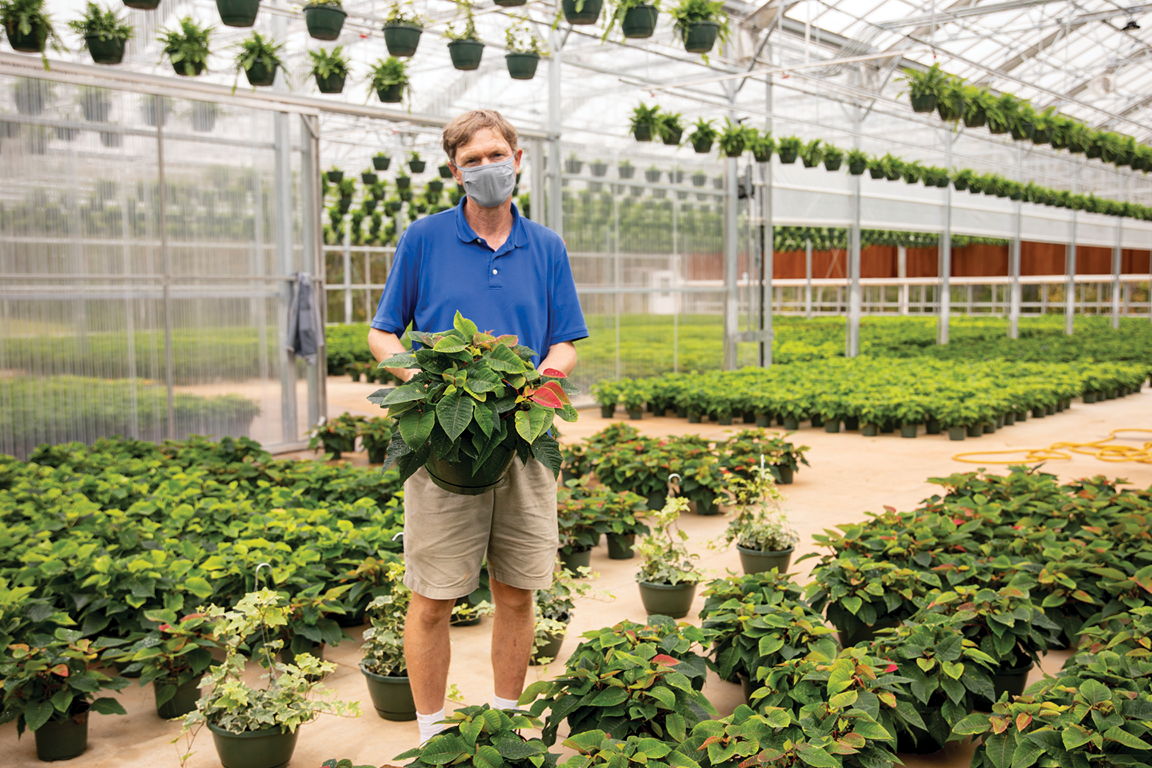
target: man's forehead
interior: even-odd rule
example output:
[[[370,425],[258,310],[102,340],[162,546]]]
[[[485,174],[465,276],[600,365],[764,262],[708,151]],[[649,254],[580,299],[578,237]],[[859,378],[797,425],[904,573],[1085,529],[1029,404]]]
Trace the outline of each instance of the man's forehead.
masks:
[[[475,133],[471,139],[457,150],[457,155],[470,154],[482,154],[497,151],[511,152],[511,148],[506,139],[498,133],[489,129],[484,129]]]

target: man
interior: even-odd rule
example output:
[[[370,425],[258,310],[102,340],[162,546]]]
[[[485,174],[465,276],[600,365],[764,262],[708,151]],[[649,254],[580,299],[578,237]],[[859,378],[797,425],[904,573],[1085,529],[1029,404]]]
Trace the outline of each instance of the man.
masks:
[[[416,330],[432,332],[451,329],[456,310],[483,330],[518,336],[520,343],[545,356],[534,360],[540,369],[552,368],[571,375],[578,358],[573,342],[588,337],[564,243],[554,232],[521,217],[511,198],[522,157],[515,130],[497,111],[477,110],[459,116],[443,129],[442,145],[455,178],[467,195],[456,208],[414,222],[402,235],[369,336],[369,346],[378,361],[405,350],[399,337],[411,323]],[[512,708],[522,691],[534,637],[533,590],[550,586],[557,545],[556,482],[550,471],[536,460],[523,464],[518,458],[494,490],[476,497],[453,494],[434,486],[423,467],[405,483],[405,583],[414,592],[405,628],[405,653],[422,743],[444,727],[433,725],[444,717],[444,700],[450,658],[449,621],[454,602],[477,588],[482,560],[487,559],[495,612],[492,642],[495,707]],[[389,369],[405,382],[414,371]]]

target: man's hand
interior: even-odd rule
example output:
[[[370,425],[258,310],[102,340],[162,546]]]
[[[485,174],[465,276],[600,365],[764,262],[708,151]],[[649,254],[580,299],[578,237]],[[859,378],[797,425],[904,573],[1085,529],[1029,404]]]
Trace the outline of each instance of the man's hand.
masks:
[[[551,346],[546,357],[540,363],[538,370],[542,372],[547,369],[556,369],[570,377],[579,359],[573,342],[563,342]]]
[[[368,338],[369,347],[373,355],[378,362],[382,362],[392,356],[408,352],[397,335],[370,327]],[[409,381],[418,371],[414,369],[392,368],[385,369],[403,382]]]

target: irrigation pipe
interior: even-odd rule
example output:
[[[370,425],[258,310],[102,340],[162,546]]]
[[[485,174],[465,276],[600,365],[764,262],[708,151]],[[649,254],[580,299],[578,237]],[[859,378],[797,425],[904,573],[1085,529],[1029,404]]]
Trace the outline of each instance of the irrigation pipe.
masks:
[[[1145,441],[1141,447],[1112,444],[1108,444],[1117,438],[1117,433],[1130,432],[1152,433],[1152,429],[1125,428],[1112,431],[1108,438],[1092,442],[1057,442],[1046,448],[969,452],[954,455],[952,460],[975,464],[1002,464],[1006,465],[1061,460],[1071,460],[1074,454],[1091,456],[1101,461],[1122,463],[1129,462],[1152,464],[1152,441]],[[1025,453],[1024,459],[1004,460],[991,460],[967,458],[975,456],[986,456]]]

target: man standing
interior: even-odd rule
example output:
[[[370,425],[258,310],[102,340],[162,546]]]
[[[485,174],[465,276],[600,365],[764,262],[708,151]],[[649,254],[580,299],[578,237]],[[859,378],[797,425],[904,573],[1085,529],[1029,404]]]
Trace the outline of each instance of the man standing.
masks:
[[[377,361],[405,351],[399,337],[411,323],[415,330],[432,332],[450,329],[457,310],[486,332],[517,335],[519,342],[545,356],[535,364],[571,375],[578,358],[573,342],[588,336],[564,242],[555,232],[521,217],[511,198],[522,157],[515,128],[494,110],[477,110],[460,115],[445,127],[441,141],[455,179],[467,195],[454,209],[415,221],[402,235],[367,341]],[[449,621],[455,600],[477,589],[482,561],[487,559],[495,612],[491,650],[495,707],[512,708],[522,692],[534,636],[533,590],[550,587],[558,541],[555,478],[540,462],[516,460],[495,489],[479,496],[456,495],[438,488],[422,468],[405,483],[405,584],[414,592],[405,627],[405,653],[422,743],[443,728],[432,724],[444,718],[444,702],[450,658]],[[388,369],[406,382],[414,371]]]

